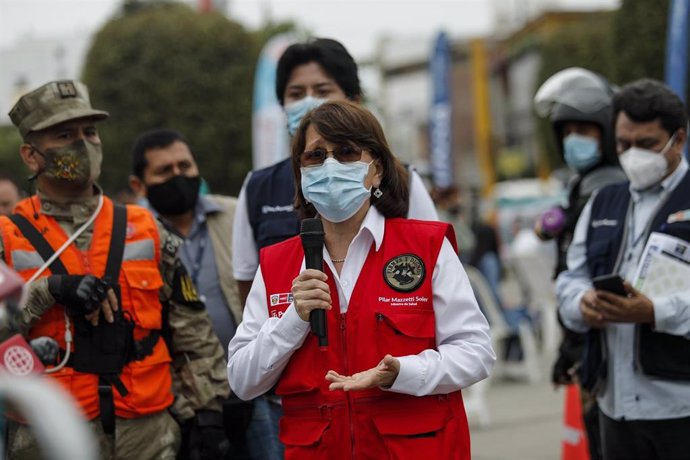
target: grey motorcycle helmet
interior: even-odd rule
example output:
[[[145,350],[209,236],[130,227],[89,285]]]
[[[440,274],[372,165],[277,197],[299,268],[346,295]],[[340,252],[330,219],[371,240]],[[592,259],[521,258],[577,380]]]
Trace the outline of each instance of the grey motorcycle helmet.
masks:
[[[614,165],[618,165],[612,116],[612,98],[616,88],[600,75],[583,68],[571,67],[558,72],[547,79],[539,88],[534,98],[534,104],[537,114],[542,117],[548,117],[551,122],[557,141],[557,145],[562,159],[563,149],[562,143],[564,123],[571,121],[581,121],[594,123],[600,127],[602,132],[602,163]]]

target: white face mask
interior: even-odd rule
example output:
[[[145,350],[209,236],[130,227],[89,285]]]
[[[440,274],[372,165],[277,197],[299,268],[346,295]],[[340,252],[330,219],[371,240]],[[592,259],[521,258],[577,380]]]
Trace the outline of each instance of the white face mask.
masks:
[[[627,150],[619,156],[619,161],[623,170],[630,181],[633,188],[637,190],[644,190],[660,182],[664,177],[668,171],[669,164],[665,156],[666,151],[670,148],[675,138],[675,133],[660,152],[655,152],[650,150],[633,147]]]

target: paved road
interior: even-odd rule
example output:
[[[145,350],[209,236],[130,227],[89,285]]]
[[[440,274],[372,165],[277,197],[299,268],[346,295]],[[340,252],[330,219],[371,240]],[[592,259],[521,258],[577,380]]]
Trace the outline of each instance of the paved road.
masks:
[[[486,399],[490,417],[490,424],[485,427],[478,426],[477,418],[470,413],[470,423],[473,460],[559,460],[561,453],[561,440],[563,432],[563,411],[564,389],[554,390],[549,380],[550,371],[553,355],[547,356],[540,352],[538,362],[542,377],[535,383],[519,380],[503,378],[497,372],[492,379],[486,394]]]
[[[504,381],[493,381],[487,395],[492,424],[482,429],[471,422],[472,459],[477,460],[555,460],[560,458],[560,449],[562,432],[563,390],[555,391],[550,384],[544,381],[534,384]]]
[[[558,460],[561,456],[561,440],[563,432],[563,411],[564,389],[554,390],[549,379],[556,349],[560,339],[555,335],[547,347],[543,342],[537,345],[536,362],[542,377],[536,383],[502,378],[497,367],[486,394],[491,422],[487,427],[479,427],[476,417],[469,413],[473,460]],[[509,277],[502,285],[503,298],[513,300],[513,306],[519,305],[522,298],[518,284],[514,277]]]

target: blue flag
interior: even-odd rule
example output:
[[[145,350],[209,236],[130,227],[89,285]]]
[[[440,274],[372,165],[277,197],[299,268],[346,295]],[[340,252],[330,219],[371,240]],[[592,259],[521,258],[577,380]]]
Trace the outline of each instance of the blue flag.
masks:
[[[253,169],[257,169],[274,164],[288,156],[289,150],[286,117],[275,93],[277,62],[284,51],[293,41],[289,35],[283,34],[271,38],[263,48],[258,61],[254,81],[252,125],[252,147]]]
[[[444,32],[440,32],[436,38],[429,71],[432,81],[432,88],[433,92],[429,124],[429,134],[431,151],[430,155],[432,178],[433,185],[442,188],[448,188],[454,184],[454,172],[452,150],[452,115],[450,78],[451,72],[451,57],[450,46],[447,36]]]
[[[665,80],[669,87],[675,92],[685,101],[687,85],[688,45],[688,30],[690,10],[690,0],[673,0],[669,7],[667,35],[665,74]]]

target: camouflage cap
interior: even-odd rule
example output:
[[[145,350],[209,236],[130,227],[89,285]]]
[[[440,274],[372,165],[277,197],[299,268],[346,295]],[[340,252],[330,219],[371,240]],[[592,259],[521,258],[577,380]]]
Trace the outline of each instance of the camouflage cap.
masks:
[[[87,85],[75,80],[62,80],[48,83],[22,96],[10,111],[9,116],[12,122],[19,130],[22,137],[33,131],[38,131],[69,120],[86,117],[91,117],[101,120],[108,118],[109,112],[93,109],[91,105]]]

